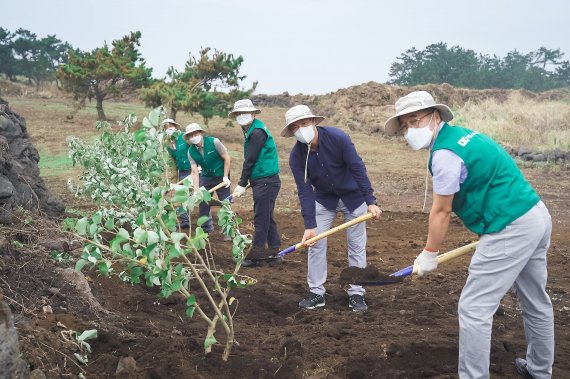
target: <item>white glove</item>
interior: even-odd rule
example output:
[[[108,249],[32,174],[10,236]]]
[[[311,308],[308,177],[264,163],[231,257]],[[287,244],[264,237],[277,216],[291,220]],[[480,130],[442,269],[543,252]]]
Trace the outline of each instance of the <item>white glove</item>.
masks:
[[[423,276],[423,275],[433,271],[437,268],[438,265],[437,256],[439,252],[430,252],[424,249],[417,257],[414,262],[414,266],[418,266],[417,272],[419,276]]]
[[[235,187],[232,197],[236,198],[242,196],[245,192],[246,188],[239,185]]]
[[[167,136],[171,137],[174,133],[176,129],[172,127],[170,127],[166,129],[165,132]]]
[[[224,185],[225,183],[225,188],[229,188],[231,183],[228,177],[226,176],[224,176],[222,182],[223,180]]]

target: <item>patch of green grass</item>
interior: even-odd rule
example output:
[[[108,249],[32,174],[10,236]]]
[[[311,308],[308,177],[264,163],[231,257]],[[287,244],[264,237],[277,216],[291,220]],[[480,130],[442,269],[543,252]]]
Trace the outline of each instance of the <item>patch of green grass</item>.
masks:
[[[65,174],[69,174],[73,169],[71,157],[70,159],[67,154],[52,155],[45,153],[40,153],[40,160],[39,164],[40,172],[41,176],[60,176]]]

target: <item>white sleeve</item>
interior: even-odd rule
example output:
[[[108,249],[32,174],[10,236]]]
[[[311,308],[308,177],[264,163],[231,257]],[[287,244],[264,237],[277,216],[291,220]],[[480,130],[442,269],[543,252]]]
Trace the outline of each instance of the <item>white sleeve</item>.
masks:
[[[464,162],[460,157],[450,150],[445,149],[441,149],[434,152],[432,159],[433,187],[434,194],[443,195],[452,195],[459,191],[461,182],[462,170],[465,170]]]

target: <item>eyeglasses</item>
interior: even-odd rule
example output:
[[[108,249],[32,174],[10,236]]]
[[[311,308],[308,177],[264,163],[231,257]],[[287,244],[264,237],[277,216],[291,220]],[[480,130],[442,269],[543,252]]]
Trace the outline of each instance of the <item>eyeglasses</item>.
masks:
[[[420,121],[427,116],[431,115],[435,112],[433,110],[432,112],[425,114],[422,116],[411,117],[402,121],[400,121],[400,125],[402,129],[412,127],[416,127],[418,126]]]

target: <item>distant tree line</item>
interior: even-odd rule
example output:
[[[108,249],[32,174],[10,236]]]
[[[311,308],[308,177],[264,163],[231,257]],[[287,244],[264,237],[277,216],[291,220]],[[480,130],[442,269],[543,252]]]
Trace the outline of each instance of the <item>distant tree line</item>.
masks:
[[[60,64],[67,63],[68,51],[73,48],[69,43],[61,41],[54,35],[49,35],[43,38],[38,38],[36,34],[24,29],[20,28],[13,33],[6,29],[0,27],[0,73],[5,75],[9,80],[15,81],[18,76],[26,78],[30,84],[39,84],[46,81],[53,82],[56,78],[56,72]]]
[[[396,62],[391,65],[389,74],[391,79],[388,83],[406,86],[411,86],[432,83],[448,83],[457,87],[476,88],[481,89],[486,88],[527,89],[533,91],[541,91],[570,86],[570,64],[568,60],[561,60],[564,55],[559,49],[549,49],[542,47],[535,51],[525,54],[515,50],[508,52],[505,57],[492,56],[479,54],[474,51],[456,46],[449,48],[446,43],[441,42],[427,46],[423,51],[412,47],[398,57]]]

